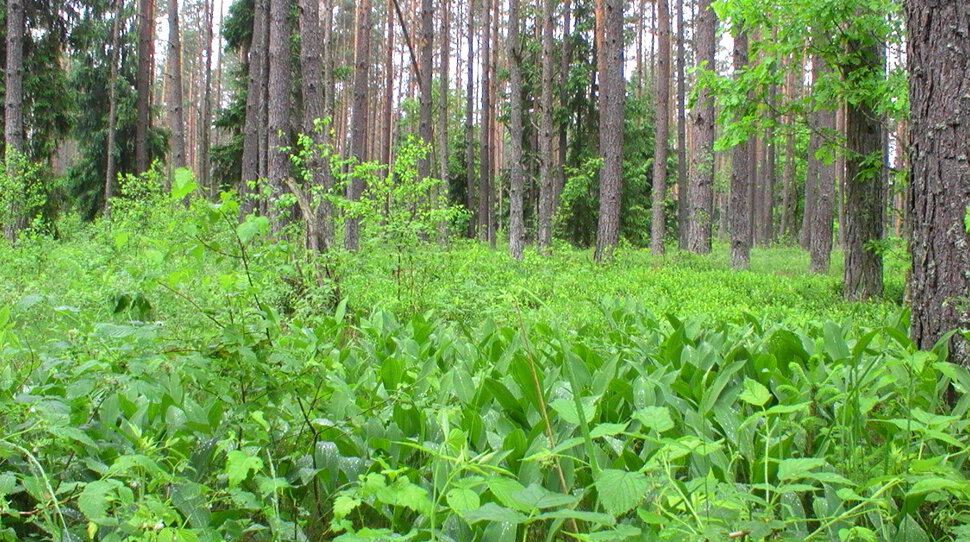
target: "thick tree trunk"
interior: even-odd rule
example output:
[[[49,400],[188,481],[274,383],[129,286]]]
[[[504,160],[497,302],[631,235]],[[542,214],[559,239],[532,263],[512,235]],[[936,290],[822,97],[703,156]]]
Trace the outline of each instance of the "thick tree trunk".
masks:
[[[599,112],[599,151],[603,164],[599,173],[599,211],[596,246],[594,257],[598,263],[611,259],[619,237],[619,217],[621,205],[623,133],[625,93],[623,36],[624,0],[596,0],[596,24],[602,37],[599,49],[599,75],[600,79]]]
[[[684,22],[684,0],[677,0],[676,22],[677,26],[677,116],[677,174],[678,210],[678,249],[685,250],[688,246],[689,220],[689,193],[687,169],[686,130],[686,73],[685,64],[686,60]]]
[[[324,131],[330,128],[317,126],[317,122],[325,118],[323,71],[323,51],[319,17],[319,0],[299,0],[299,25],[301,34],[300,47],[300,56],[303,102],[303,116],[302,129],[315,145],[323,145],[325,141]],[[307,248],[313,251],[321,251],[329,249],[333,240],[332,225],[332,205],[328,199],[324,198],[319,202],[308,201],[310,208],[304,211],[307,230]],[[328,160],[312,152],[306,166],[310,173],[310,186],[302,188],[309,201],[313,187],[319,187],[326,193],[332,189],[333,182]]]
[[[970,46],[970,6],[964,2],[942,2],[931,0],[907,0],[905,8],[910,48],[908,58],[911,112],[910,152],[912,197],[909,201],[911,267],[910,285],[912,314],[910,335],[921,349],[929,349],[950,330],[970,330],[970,228],[970,165],[967,154],[970,137]],[[970,367],[970,343],[967,336],[955,335],[950,344],[951,361]]]
[[[148,134],[150,127],[151,88],[151,74],[153,59],[154,5],[154,0],[139,0],[138,33],[138,62],[136,78],[136,124],[135,147],[135,173],[141,173],[150,168],[148,142]]]
[[[733,153],[729,209],[731,230],[730,234],[731,264],[733,270],[747,270],[750,265],[751,231],[751,187],[754,181],[753,175],[755,140],[752,134],[746,143],[735,145]],[[746,30],[739,27],[734,39],[733,63],[736,72],[746,69],[749,59],[749,38]]]
[[[510,135],[508,159],[510,184],[509,197],[510,214],[509,223],[509,254],[516,259],[522,259],[525,242],[524,207],[524,170],[522,162],[522,145],[523,133],[521,47],[519,35],[519,0],[510,0],[508,38],[508,53],[510,80]]]
[[[366,110],[369,78],[369,65],[370,17],[371,5],[370,0],[362,0],[356,5],[355,23],[354,56],[353,101],[352,118],[350,122],[353,127],[351,139],[351,156],[359,163],[365,161],[366,135],[368,131]],[[360,234],[360,220],[356,217],[349,217],[345,224],[345,249],[356,252],[359,248]],[[348,199],[355,201],[359,199],[364,189],[363,179],[353,175],[347,193]]]
[[[167,60],[168,90],[168,109],[169,125],[171,133],[170,140],[170,149],[171,165],[173,169],[186,167],[185,127],[183,109],[183,95],[181,49],[181,40],[179,23],[178,0],[169,0],[168,13],[169,34]]]
[[[884,220],[884,192],[882,188],[882,120],[867,100],[856,104],[849,104],[846,110],[846,138],[849,155],[846,161],[846,180],[844,189],[845,221],[844,225],[845,245],[845,263],[843,285],[843,292],[846,298],[852,300],[865,300],[882,294],[882,255],[869,244],[882,239]],[[856,76],[873,77],[872,73],[881,69],[881,62],[878,48],[874,45],[864,45],[853,43],[848,51],[860,62],[847,74],[850,79]]]
[[[109,112],[107,130],[106,161],[105,189],[104,194],[104,218],[110,218],[110,210],[111,200],[114,196],[114,187],[116,171],[115,155],[116,151],[117,91],[119,44],[120,28],[123,12],[123,0],[116,0],[116,9],[112,26],[111,41],[109,56],[110,68],[108,85],[109,91]]]
[[[553,146],[553,62],[554,0],[542,0],[542,70],[541,91],[539,107],[539,126],[538,143],[540,164],[539,183],[538,225],[537,246],[540,251],[545,252],[551,247],[553,222],[555,207],[555,174],[557,159]]]
[[[275,204],[283,192],[287,180],[290,176],[289,154],[281,149],[290,145],[290,57],[289,44],[290,36],[289,13],[289,2],[285,0],[270,0],[269,52],[267,70],[269,83],[267,108],[268,114],[268,145],[267,149],[268,177],[271,199],[267,204],[267,212],[273,225],[274,232],[285,224]]]
[[[474,43],[475,39],[474,24],[474,0],[470,0],[467,7],[467,55],[465,60],[467,69],[466,84],[465,133],[466,196],[466,209],[470,215],[467,234],[469,238],[473,238],[476,230],[476,219],[481,220],[474,214],[476,209],[474,195],[475,179],[474,156],[474,145],[473,141],[474,133],[473,121],[474,103]]]
[[[805,226],[805,237],[810,255],[810,272],[824,274],[828,272],[833,241],[833,231],[835,188],[835,165],[831,160],[827,163],[815,157],[826,138],[836,129],[836,111],[828,104],[817,103],[810,117],[810,134],[806,184],[806,198],[805,202],[807,222]],[[813,61],[812,78],[815,83],[832,71],[822,58],[816,57]]]
[[[261,120],[261,111],[264,107],[265,97],[263,91],[266,79],[269,29],[269,19],[268,0],[256,0],[254,10],[253,34],[248,56],[248,72],[246,113],[244,125],[243,154],[242,154],[240,195],[245,198],[253,192],[249,185],[260,178]],[[254,204],[253,200],[243,199],[243,212],[252,211]],[[256,188],[255,193],[260,192]]]
[[[714,194],[714,154],[713,150],[715,114],[714,109],[714,98],[706,88],[701,88],[691,112],[692,140],[694,152],[691,158],[689,177],[689,189],[687,197],[690,207],[689,215],[688,250],[699,254],[710,253],[711,247]],[[695,25],[696,56],[698,65],[713,71],[715,64],[717,19],[710,0],[699,0],[697,4],[698,14]]]
[[[667,145],[670,114],[670,18],[668,0],[656,0],[658,45],[659,52],[655,84],[655,121],[656,125],[652,188],[651,253],[656,256],[664,253],[666,191],[667,181]]]

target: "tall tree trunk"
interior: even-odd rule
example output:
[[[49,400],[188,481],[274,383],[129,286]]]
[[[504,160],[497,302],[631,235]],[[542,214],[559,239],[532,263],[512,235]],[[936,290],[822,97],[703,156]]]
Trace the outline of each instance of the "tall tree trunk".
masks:
[[[571,28],[572,0],[566,0],[563,9],[563,38],[560,53],[560,105],[564,108],[569,101],[569,73],[571,62],[571,48],[570,44]],[[569,121],[561,121],[559,127],[559,133],[557,155],[557,167],[555,168],[553,194],[553,219],[558,208],[565,181],[564,167],[567,159],[568,149],[567,136]]]
[[[882,239],[884,220],[884,193],[882,186],[883,175],[880,166],[873,164],[882,164],[882,126],[881,119],[867,99],[859,103],[850,103],[846,110],[846,139],[849,152],[846,162],[846,179],[844,191],[845,219],[845,259],[843,291],[846,298],[852,300],[865,300],[882,294],[883,285],[882,276],[882,255],[869,244]],[[855,67],[851,68],[847,76],[851,79],[855,76],[870,77],[882,70],[878,46],[853,43],[849,47],[849,53],[858,59]]]
[[[811,186],[811,200],[808,199],[808,188],[806,188],[806,213],[809,217],[807,234],[808,248],[810,255],[810,272],[824,274],[828,272],[833,241],[833,231],[835,187],[835,165],[831,160],[827,162],[817,159],[816,155],[822,144],[822,139],[835,130],[836,122],[836,111],[825,104],[816,104],[816,110],[811,113],[810,152],[808,158],[808,169],[810,177],[806,179],[806,187]],[[832,71],[822,58],[816,57],[813,62],[813,81],[817,82]]]
[[[150,128],[151,82],[153,58],[154,0],[139,0],[138,35],[138,63],[136,77],[136,124],[135,147],[135,173],[141,173],[150,168],[148,142],[148,133]]]
[[[470,0],[467,7],[467,47],[466,66],[467,70],[466,83],[465,132],[466,196],[466,208],[469,214],[468,238],[474,237],[476,229],[476,224],[474,190],[475,183],[474,168],[473,117],[475,93],[474,88],[474,43],[475,39],[474,24],[474,0]]]
[[[622,177],[623,129],[625,95],[623,35],[624,9],[624,0],[596,0],[596,24],[602,40],[598,51],[600,85],[599,108],[599,152],[603,163],[599,173],[599,211],[596,246],[594,257],[598,263],[611,259],[619,234],[619,217],[621,205]]]
[[[522,162],[522,150],[523,130],[521,48],[519,33],[519,0],[510,0],[508,36],[508,53],[510,80],[510,138],[508,158],[510,183],[509,202],[510,211],[509,226],[509,252],[514,259],[522,259],[525,242],[524,207],[524,170]]]
[[[170,141],[171,165],[173,169],[186,167],[185,127],[183,109],[184,102],[183,95],[181,49],[181,40],[179,23],[178,0],[169,0],[168,11],[169,34],[167,59],[168,83],[168,113],[171,136]]]
[[[6,171],[8,178],[16,178],[18,174],[16,166],[24,151],[23,106],[23,60],[25,25],[25,12],[23,0],[7,0],[5,94],[4,99],[5,113],[4,118]],[[22,209],[13,201],[10,205],[8,219],[4,224],[4,232],[7,239],[13,242],[17,231],[25,224],[24,215],[26,209]]]
[[[754,136],[750,135],[746,143],[736,145],[733,152],[732,171],[729,209],[731,228],[730,234],[731,260],[732,270],[747,270],[750,264],[752,200],[750,196],[752,183],[754,182],[753,167],[755,160],[754,154],[755,142]],[[739,73],[748,67],[749,57],[749,37],[746,29],[739,25],[734,40],[733,60],[735,72]]]
[[[554,0],[542,0],[542,34],[541,38],[542,54],[541,90],[539,108],[539,122],[538,145],[540,162],[539,185],[539,202],[537,248],[543,252],[547,252],[551,246],[553,221],[555,210],[555,174],[557,158],[553,149],[553,64]]]
[[[797,121],[794,113],[790,113],[786,116],[785,153],[785,167],[783,175],[782,207],[780,229],[780,233],[788,240],[794,239],[794,223],[796,202],[795,179],[796,168],[795,145],[795,139],[797,128]],[[792,101],[799,99],[801,94],[802,78],[801,70],[797,70],[789,74],[786,89],[788,99]]]
[[[433,45],[434,32],[433,17],[434,9],[432,0],[421,0],[421,31],[420,54],[420,68],[418,77],[420,94],[419,105],[419,134],[425,145],[433,146],[432,101]],[[430,176],[431,155],[429,154],[426,158],[419,160],[417,166],[419,178],[423,179]]]
[[[436,190],[440,193],[442,187],[447,191],[449,184],[448,180],[450,151],[448,130],[449,126],[449,102],[451,47],[450,24],[450,15],[451,5],[449,0],[441,0],[441,12],[440,55],[439,84],[438,129],[438,140],[439,178],[441,183]]]
[[[697,100],[691,111],[692,137],[694,152],[691,158],[688,197],[690,208],[688,219],[689,227],[688,250],[700,254],[709,253],[711,249],[714,193],[714,125],[715,121],[714,98],[708,90],[702,87],[698,92]],[[698,14],[695,20],[695,37],[697,65],[713,71],[715,64],[717,19],[710,0],[699,0],[697,4]],[[747,53],[745,47],[745,64]]]
[[[356,26],[355,33],[353,91],[353,104],[351,124],[353,128],[351,143],[351,155],[358,163],[365,161],[366,135],[368,131],[366,109],[369,79],[370,4],[370,0],[360,0],[356,7],[355,22]],[[359,248],[360,222],[358,217],[349,217],[345,224],[345,249],[356,252]],[[355,201],[359,199],[364,189],[363,179],[353,174],[348,191],[348,199]]]
[[[395,69],[394,62],[394,43],[395,39],[394,22],[394,11],[390,1],[386,7],[386,31],[384,68],[385,72],[383,106],[383,143],[380,154],[380,162],[387,166],[383,175],[391,175],[391,153],[393,145],[393,127],[394,113],[393,115]]]
[[[246,197],[253,192],[248,183],[254,183],[260,178],[261,116],[260,112],[264,105],[263,89],[266,80],[269,20],[268,0],[255,0],[252,39],[248,54],[248,72],[246,113],[244,125],[243,154],[242,154],[240,195],[244,198],[243,203],[244,212],[252,211],[254,202]]]
[[[970,138],[970,78],[970,7],[964,2],[939,2],[928,0],[907,0],[905,7],[910,49],[908,59],[911,112],[911,183],[913,192],[908,204],[912,215],[910,235],[911,269],[910,282],[912,315],[910,335],[921,349],[929,349],[949,331],[970,329],[970,272],[970,226],[970,163],[967,156],[967,143]],[[953,362],[970,367],[970,343],[967,336],[956,334],[950,341],[950,355]]]
[[[119,46],[120,26],[123,13],[123,0],[116,0],[115,12],[111,36],[111,48],[109,53],[110,71],[108,84],[109,92],[109,112],[107,130],[106,163],[105,189],[104,196],[104,218],[110,218],[110,206],[114,193],[114,187],[116,172],[115,156],[116,152],[117,89]]]
[[[269,83],[267,108],[268,114],[268,145],[267,149],[268,177],[271,199],[268,203],[267,211],[275,232],[285,224],[275,205],[290,175],[290,164],[289,155],[281,149],[290,145],[290,59],[289,42],[290,38],[289,5],[288,0],[270,0],[269,52],[267,70]]]
[[[323,48],[319,17],[319,0],[299,0],[299,26],[301,35],[300,46],[300,55],[303,104],[303,131],[317,145],[323,145],[325,141],[324,131],[329,129],[318,125],[318,121],[325,119],[323,71]],[[312,187],[318,187],[328,194],[332,187],[333,183],[328,160],[312,152],[306,166],[310,173],[310,187],[303,188],[307,208],[303,212],[307,227],[307,245],[310,250],[319,251],[330,249],[332,241],[332,205],[328,199],[323,197],[321,202],[312,202]]]
[[[656,0],[658,46],[657,69],[655,83],[655,120],[656,126],[652,189],[651,254],[656,255],[663,255],[664,249],[667,155],[667,145],[670,114],[670,22],[668,0]]]
[[[212,118],[212,58],[213,50],[212,46],[213,36],[214,0],[210,0],[206,3],[205,24],[205,72],[203,76],[204,92],[203,90],[202,117],[200,135],[198,163],[200,185],[208,190],[210,197],[214,197],[219,188],[212,183],[211,174],[210,143]]]
[[[491,139],[492,117],[491,48],[492,4],[495,0],[484,0],[483,4],[484,14],[484,23],[482,27],[482,51],[481,58],[483,75],[481,83],[482,87],[482,108],[483,116],[481,124],[480,137],[481,141],[480,176],[478,192],[478,215],[479,237],[482,241],[489,241],[492,224],[491,208],[492,204],[491,194],[492,190],[492,152]]]
[[[677,26],[677,127],[677,162],[678,224],[678,248],[682,250],[687,249],[688,243],[689,222],[688,221],[689,213],[686,136],[686,73],[685,64],[686,60],[684,22],[684,0],[677,0],[676,22]]]

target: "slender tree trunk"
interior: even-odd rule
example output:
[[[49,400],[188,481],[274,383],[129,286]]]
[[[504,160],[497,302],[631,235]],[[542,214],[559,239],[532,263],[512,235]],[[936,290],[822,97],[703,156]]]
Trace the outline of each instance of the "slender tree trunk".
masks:
[[[815,158],[821,146],[820,119],[816,116],[820,113],[816,111],[809,115],[810,132],[808,146],[808,153],[806,165],[806,177],[804,189],[804,205],[799,238],[799,242],[803,249],[810,250],[811,245],[812,225],[817,208],[819,176],[819,167],[822,163]],[[813,92],[817,80],[821,73],[823,60],[817,55],[812,58]]]
[[[183,111],[183,95],[180,29],[179,25],[178,0],[169,0],[168,11],[169,37],[167,63],[168,79],[168,112],[171,135],[170,141],[171,165],[173,169],[186,167],[185,127]]]
[[[750,265],[752,199],[750,198],[751,186],[754,181],[752,170],[755,142],[754,136],[750,135],[746,143],[735,145],[733,153],[730,204],[729,210],[731,227],[730,236],[732,269],[745,271]],[[747,68],[749,60],[749,38],[746,28],[739,27],[734,38],[733,58],[735,71],[740,72]]]
[[[470,213],[467,233],[469,238],[474,237],[476,229],[476,219],[481,220],[474,214],[476,209],[474,196],[475,176],[474,164],[473,117],[475,93],[474,88],[474,44],[475,40],[474,23],[474,0],[469,0],[467,8],[467,47],[466,66],[467,70],[466,83],[465,132],[466,196],[466,209]]]
[[[508,38],[508,51],[510,82],[510,139],[508,159],[510,183],[509,204],[510,208],[509,229],[509,250],[511,257],[522,260],[525,241],[524,208],[524,170],[522,162],[522,149],[523,131],[521,48],[519,33],[519,0],[510,0]]]
[[[110,218],[110,210],[111,200],[114,196],[114,187],[116,172],[115,156],[116,152],[117,89],[119,45],[120,26],[123,13],[123,0],[115,0],[115,14],[112,26],[111,41],[111,48],[109,53],[110,71],[108,84],[109,92],[109,112],[107,130],[106,166],[104,201],[104,215],[106,219]]]
[[[905,7],[910,49],[908,59],[911,112],[911,176],[912,196],[909,200],[911,268],[910,282],[912,315],[910,335],[920,349],[930,349],[949,331],[970,329],[970,245],[970,218],[970,164],[967,157],[967,146],[970,137],[970,79],[970,6],[961,2],[937,2],[929,0],[907,0]],[[970,341],[966,335],[955,334],[950,341],[950,359],[955,363],[970,367]]]
[[[845,261],[843,291],[846,298],[852,300],[865,300],[882,294],[882,255],[869,244],[882,239],[884,220],[882,173],[879,167],[871,164],[882,164],[882,120],[867,100],[856,104],[850,103],[846,110],[846,139],[849,152],[846,162],[846,179],[844,191],[845,219]],[[881,63],[878,47],[853,43],[848,51],[860,61],[849,73],[848,78],[853,78],[853,70],[872,78],[872,72],[881,70]]]
[[[611,259],[619,236],[619,217],[621,205],[622,176],[623,126],[625,96],[623,36],[624,0],[596,0],[596,20],[598,31],[602,37],[599,52],[600,95],[599,100],[599,152],[603,162],[599,176],[599,211],[596,247],[594,258],[598,263]]]
[[[568,85],[571,56],[570,38],[572,30],[571,18],[572,8],[572,0],[566,0],[563,9],[563,37],[560,54],[560,106],[565,107],[569,102],[569,89]],[[567,140],[569,121],[562,121],[559,126],[559,133],[557,155],[558,162],[555,168],[553,194],[553,221],[559,204],[565,181],[564,167],[566,163],[568,151],[568,144]]]
[[[24,151],[23,106],[23,60],[25,25],[25,12],[23,0],[7,0],[5,93],[4,100],[5,111],[4,116],[6,173],[9,179],[15,178],[18,174],[16,166]],[[16,238],[16,233],[25,223],[25,209],[21,209],[11,197],[8,220],[4,224],[5,237],[12,242]]]
[[[449,185],[448,181],[450,152],[448,131],[449,125],[449,112],[450,64],[451,56],[450,15],[451,5],[449,0],[441,0],[441,18],[439,88],[438,126],[438,138],[439,178],[441,182],[438,188],[439,194],[442,186],[446,191]]]
[[[482,87],[482,109],[483,115],[480,134],[481,141],[480,146],[481,151],[478,208],[478,215],[479,237],[482,241],[489,241],[491,226],[491,212],[492,172],[491,163],[492,155],[491,136],[492,118],[491,49],[492,3],[496,0],[484,0],[483,4],[484,16],[484,23],[482,27],[482,51],[481,58],[483,75],[481,83]]]
[[[433,20],[433,0],[421,0],[421,31],[420,54],[420,68],[418,77],[420,97],[419,102],[419,134],[424,143],[429,146],[433,144],[432,94],[433,48],[434,29]],[[423,179],[430,176],[430,153],[427,158],[419,160],[417,166],[419,178]]]
[[[214,197],[218,191],[218,187],[211,180],[211,164],[210,149],[212,117],[212,60],[213,50],[212,46],[213,36],[214,0],[210,0],[206,3],[205,26],[205,71],[203,75],[203,107],[201,124],[198,163],[200,185],[208,190],[210,197]]]
[[[653,177],[651,240],[651,254],[662,255],[664,250],[667,156],[667,145],[670,114],[670,21],[668,0],[656,0],[658,45],[659,52],[655,84],[655,119],[656,126]]]
[[[686,59],[684,23],[684,0],[677,0],[676,23],[677,27],[677,158],[678,228],[678,249],[687,250],[688,242],[689,224],[688,219],[689,213],[686,136],[686,76],[685,63]]]
[[[252,42],[249,48],[246,114],[244,125],[244,131],[240,193],[245,198],[252,193],[249,183],[254,183],[260,178],[261,116],[260,112],[264,105],[263,85],[266,80],[269,20],[268,0],[255,0]],[[248,199],[243,199],[244,213],[253,210],[254,201]]]
[[[688,249],[692,252],[700,254],[709,253],[711,249],[714,191],[714,154],[713,150],[715,114],[714,109],[714,98],[706,88],[700,88],[694,107],[691,111],[693,154],[691,158],[688,199],[690,203]],[[713,71],[715,64],[717,19],[710,0],[699,0],[697,4],[698,15],[695,21],[695,33],[697,65]],[[747,62],[747,47],[744,49],[744,63]]]
[[[356,28],[355,32],[353,92],[353,106],[351,124],[354,128],[351,141],[351,155],[359,162],[365,161],[366,134],[368,130],[366,109],[369,79],[369,56],[370,23],[369,18],[371,6],[370,0],[362,0],[357,3],[355,19]],[[356,252],[359,248],[359,235],[360,222],[357,217],[351,217],[346,220],[345,229],[345,249]],[[359,199],[364,189],[363,180],[354,174],[348,190],[348,199],[355,201]]]
[[[148,134],[150,127],[151,87],[151,73],[153,62],[154,1],[155,0],[139,0],[138,35],[138,62],[136,78],[136,124],[135,147],[135,173],[142,173],[150,168],[148,142]]]
[[[814,110],[811,114],[810,152],[808,158],[808,169],[810,177],[806,179],[806,186],[812,186],[811,201],[806,194],[806,210],[810,209],[807,236],[810,255],[810,272],[820,274],[828,273],[833,240],[833,218],[835,190],[835,166],[831,161],[825,162],[815,157],[820,148],[825,131],[831,133],[836,127],[836,111],[830,108]],[[817,56],[813,62],[813,81],[817,82],[832,70]],[[816,107],[828,107],[827,104],[816,104]]]
[[[539,107],[539,133],[538,145],[540,158],[539,189],[539,213],[537,246],[540,251],[546,252],[551,248],[553,220],[555,209],[555,174],[557,157],[553,149],[553,65],[554,0],[542,0],[542,35],[541,39],[542,55],[541,93]]]
[[[385,74],[383,108],[383,143],[380,155],[380,161],[387,166],[383,175],[391,175],[391,158],[393,143],[393,128],[394,78],[395,67],[394,62],[394,43],[395,39],[394,22],[394,10],[388,1],[386,17],[386,43],[384,66]]]
[[[795,187],[796,162],[795,155],[795,138],[797,127],[796,117],[792,112],[786,116],[785,153],[785,167],[783,175],[782,207],[780,229],[781,235],[788,240],[794,239],[794,225],[796,196]],[[789,100],[798,100],[801,94],[802,75],[799,70],[790,74],[788,78],[787,93]]]

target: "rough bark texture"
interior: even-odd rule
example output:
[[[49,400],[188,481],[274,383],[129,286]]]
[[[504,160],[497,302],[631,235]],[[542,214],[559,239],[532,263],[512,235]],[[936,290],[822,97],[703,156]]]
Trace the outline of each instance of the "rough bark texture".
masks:
[[[267,108],[268,114],[268,145],[267,150],[268,176],[271,198],[267,205],[267,210],[275,231],[284,224],[275,205],[290,175],[290,163],[288,153],[281,149],[290,145],[290,58],[289,43],[290,37],[289,12],[289,2],[285,0],[270,0],[270,12],[269,51],[267,66],[269,83]]]
[[[419,99],[419,135],[425,145],[433,145],[432,93],[433,49],[434,28],[433,21],[433,0],[421,0],[421,15],[420,68],[418,77],[420,94]],[[419,178],[423,179],[430,176],[430,152],[427,157],[418,161],[417,168]]]
[[[212,119],[212,62],[213,20],[214,2],[211,0],[206,3],[205,24],[205,72],[203,78],[204,88],[202,102],[203,107],[199,147],[199,161],[198,165],[200,185],[208,190],[210,197],[214,197],[218,191],[218,187],[214,185],[211,179],[210,138]]]
[[[946,333],[954,329],[966,332],[970,325],[970,186],[970,77],[970,6],[966,2],[937,0],[908,0],[905,7],[909,39],[910,100],[911,106],[910,155],[912,196],[909,200],[912,268],[910,282],[912,315],[910,335],[920,348],[929,349]],[[956,335],[950,342],[951,361],[970,367],[970,343],[965,336]]]
[[[245,196],[251,192],[249,183],[257,181],[260,176],[260,113],[265,97],[263,93],[266,77],[266,59],[268,44],[268,25],[269,19],[268,0],[256,0],[254,8],[254,18],[252,42],[248,52],[248,72],[246,109],[241,170],[242,176],[239,194]],[[244,199],[244,210],[251,210],[254,202]]]
[[[751,216],[751,201],[750,194],[753,178],[751,174],[755,142],[754,137],[750,136],[747,143],[739,144],[733,149],[732,171],[729,210],[731,229],[730,233],[731,261],[732,268],[736,270],[748,269],[750,260]],[[733,62],[736,71],[745,69],[748,63],[748,34],[742,28],[734,38]]]
[[[136,77],[136,124],[135,147],[135,169],[137,173],[145,172],[149,167],[148,132],[150,127],[151,83],[151,73],[153,58],[154,0],[139,0],[138,33],[138,63]]]
[[[539,185],[539,201],[537,246],[540,251],[547,251],[552,243],[552,225],[555,209],[554,191],[556,162],[557,158],[553,148],[553,62],[554,0],[542,0],[542,70],[541,91],[539,107],[539,126],[538,143],[540,164]]]
[[[844,191],[845,220],[844,224],[845,246],[845,267],[843,281],[843,295],[851,300],[864,300],[881,295],[883,286],[882,275],[883,267],[881,254],[868,245],[882,238],[884,222],[884,192],[882,188],[882,126],[881,119],[867,99],[857,103],[848,105],[846,109],[846,141],[849,154],[846,161],[846,179]],[[872,77],[881,69],[882,64],[877,46],[852,43],[848,51],[860,62],[847,74],[850,79]]]
[[[169,36],[167,58],[168,116],[170,132],[170,162],[173,169],[186,167],[185,127],[183,111],[183,95],[181,49],[181,42],[179,22],[178,0],[169,0],[168,13]]]
[[[25,28],[24,0],[7,0],[5,95],[4,134],[7,177],[14,178],[16,174],[16,158],[23,153],[24,145],[23,112],[23,48]],[[8,219],[3,225],[5,237],[12,241],[23,223],[22,209],[11,203]]]
[[[600,79],[599,112],[599,150],[603,163],[599,175],[599,211],[596,246],[594,257],[597,262],[609,260],[618,241],[622,182],[623,121],[625,97],[623,35],[623,0],[596,0],[596,22],[602,33],[602,42],[599,51]]]
[[[795,136],[797,128],[797,121],[794,113],[789,113],[786,120],[785,157],[785,167],[783,175],[782,208],[781,212],[780,233],[788,241],[795,238],[794,220],[796,213],[797,196],[795,186],[796,163],[795,150]],[[789,73],[787,88],[788,100],[796,100],[801,96],[802,76],[800,69],[794,72]]]
[[[116,0],[116,9],[112,26],[111,41],[109,56],[110,70],[108,85],[109,93],[109,112],[107,130],[106,161],[105,189],[104,194],[104,218],[110,218],[110,207],[111,199],[114,195],[114,187],[116,172],[115,154],[116,140],[117,97],[118,61],[120,27],[123,10],[123,4],[121,0]]]
[[[694,107],[693,106],[690,119],[694,152],[690,162],[688,199],[690,207],[689,215],[688,250],[697,254],[710,253],[711,246],[714,194],[713,186],[714,174],[714,155],[713,150],[715,117],[713,96],[704,88],[700,88]],[[710,0],[699,0],[697,7],[698,12],[695,29],[696,56],[698,65],[713,70],[715,63],[717,18],[712,8]]]
[[[815,157],[822,144],[822,140],[836,128],[836,111],[826,104],[817,104],[817,106],[830,108],[816,110],[811,113],[810,124],[811,131],[810,136],[806,184],[806,213],[807,219],[805,239],[810,256],[810,269],[812,273],[824,274],[828,272],[833,241],[833,218],[835,191],[835,165],[830,159],[828,163]],[[831,71],[823,59],[816,57],[813,62],[813,81],[817,81]]]
[[[438,120],[438,129],[437,133],[438,141],[439,178],[442,184],[437,185],[437,197],[441,197],[441,189],[448,186],[449,160],[450,155],[448,130],[449,124],[449,98],[450,47],[451,43],[450,28],[450,14],[451,6],[449,0],[441,0],[441,11],[440,54],[439,85]]]
[[[370,0],[361,0],[356,7],[355,22],[353,94],[353,102],[352,117],[350,123],[352,127],[351,146],[351,156],[359,162],[366,161],[367,110],[366,112],[369,77],[369,58],[370,24],[369,20],[371,5]],[[358,250],[360,221],[355,217],[351,217],[346,220],[344,245],[347,250],[354,251]],[[347,193],[348,199],[355,201],[359,199],[364,189],[363,180],[353,175]]]
[[[325,118],[324,107],[322,48],[322,39],[319,21],[319,0],[299,0],[299,24],[301,35],[300,59],[303,101],[303,132],[313,140],[314,144],[321,145],[325,142],[324,133],[327,128],[317,127],[317,121]],[[314,208],[304,212],[307,228],[306,243],[309,250],[318,251],[329,249],[333,239],[331,222],[332,212],[332,204],[324,197],[319,204],[320,209]],[[320,187],[328,193],[333,184],[328,161],[313,152],[306,166],[310,173],[309,186],[302,189],[308,195],[313,187]],[[317,206],[314,202],[308,202],[312,208]]]
[[[492,150],[491,139],[492,117],[492,90],[491,47],[492,3],[496,0],[484,0],[483,4],[484,14],[484,23],[482,27],[482,50],[481,54],[482,74],[481,86],[483,95],[482,102],[482,116],[480,134],[480,176],[478,190],[478,218],[479,238],[483,241],[489,241],[491,237],[492,221],[491,200],[492,182]]]
[[[684,0],[677,0],[676,22],[677,26],[677,116],[677,177],[678,199],[678,248],[684,250],[688,245],[689,221],[688,222],[689,213],[686,136],[686,73],[685,64],[686,60],[684,22]]]
[[[523,117],[521,92],[522,88],[521,47],[519,35],[519,0],[510,0],[508,38],[508,45],[510,84],[510,135],[508,151],[508,161],[510,185],[509,190],[509,254],[516,259],[522,259],[525,242],[524,209],[524,171],[522,160]]]
[[[475,35],[474,28],[474,0],[470,0],[467,9],[467,47],[466,66],[467,70],[466,81],[465,136],[466,196],[466,209],[470,214],[467,234],[469,238],[473,238],[476,230],[476,217],[473,213],[476,209],[474,195],[475,177],[474,158],[474,146],[473,139],[474,135],[473,124],[474,100],[474,39]]]
[[[655,145],[652,186],[651,254],[662,255],[664,251],[666,186],[667,186],[667,145],[670,113],[670,18],[668,0],[656,0],[657,12],[658,55],[655,85]]]

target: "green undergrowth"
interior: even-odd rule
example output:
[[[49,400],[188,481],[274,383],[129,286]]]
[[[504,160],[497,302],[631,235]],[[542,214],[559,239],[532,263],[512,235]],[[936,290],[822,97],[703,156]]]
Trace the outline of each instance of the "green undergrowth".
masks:
[[[560,247],[549,258],[533,254],[520,263],[475,244],[366,244],[362,252],[309,261],[283,233],[273,243],[268,221],[252,216],[238,223],[239,206],[229,194],[215,204],[197,200],[184,207],[176,197],[150,196],[143,204],[116,207],[111,221],[61,226],[60,240],[36,236],[0,253],[0,540],[192,541],[415,540],[510,542],[541,540],[970,540],[970,485],[968,481],[970,373],[947,362],[945,347],[920,353],[906,336],[906,315],[892,300],[901,293],[902,268],[890,253],[888,299],[860,305],[841,302],[837,277],[804,274],[805,255],[791,248],[755,250],[750,273],[730,273],[722,247],[706,257],[672,254],[662,261],[625,249],[610,266],[593,265],[585,252]]]

